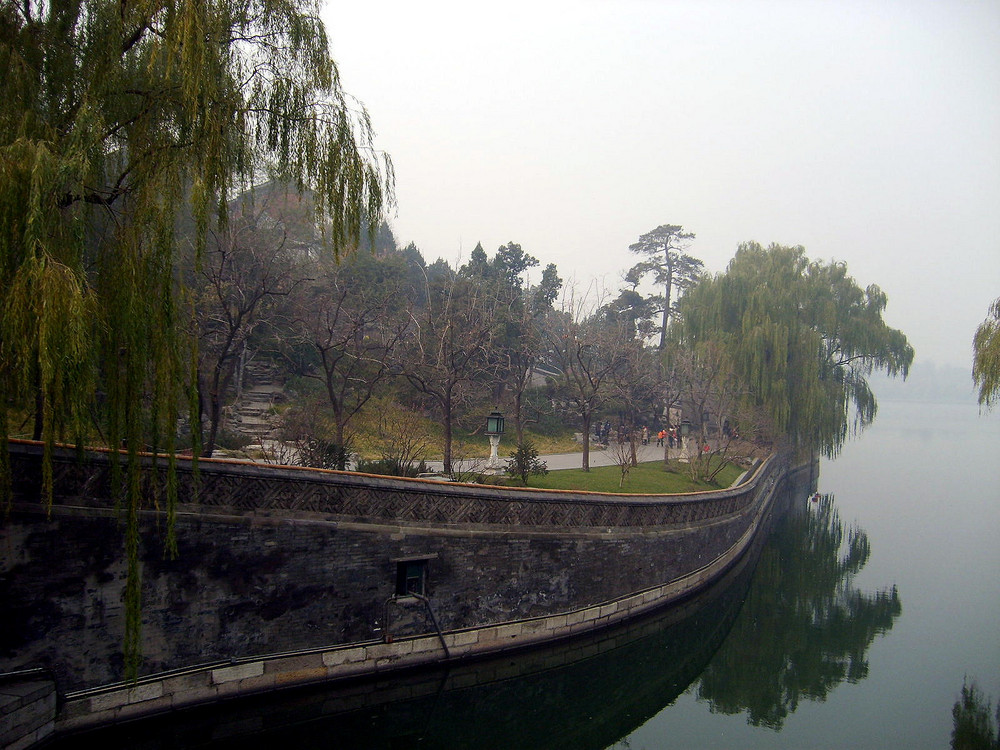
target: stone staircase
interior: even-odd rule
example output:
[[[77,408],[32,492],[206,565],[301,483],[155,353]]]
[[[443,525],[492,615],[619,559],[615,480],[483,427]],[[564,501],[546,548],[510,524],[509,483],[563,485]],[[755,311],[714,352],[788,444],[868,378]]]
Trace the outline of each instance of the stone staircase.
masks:
[[[235,403],[227,410],[228,429],[243,434],[256,440],[274,437],[275,428],[274,419],[271,410],[274,405],[285,402],[284,387],[279,369],[270,363],[251,361],[245,368],[243,389]]]

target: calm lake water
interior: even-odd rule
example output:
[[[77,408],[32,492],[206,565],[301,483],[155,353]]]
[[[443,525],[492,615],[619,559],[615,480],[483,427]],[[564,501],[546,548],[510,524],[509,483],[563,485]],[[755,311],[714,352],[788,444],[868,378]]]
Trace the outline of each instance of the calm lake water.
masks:
[[[760,646],[768,650],[786,643],[787,671],[780,675],[767,672],[769,653],[758,660],[748,647],[745,662],[721,665],[730,680],[780,681],[786,714],[778,727],[755,722],[752,698],[739,703],[717,703],[705,694],[705,676],[694,682],[680,698],[616,745],[633,748],[805,748],[949,748],[952,710],[966,675],[996,700],[1000,693],[1000,413],[980,417],[976,404],[929,404],[881,402],[877,422],[847,446],[836,460],[822,462],[818,489],[829,495],[843,525],[863,530],[871,547],[865,566],[841,583],[856,596],[869,597],[896,587],[901,613],[856,657],[866,663],[857,675],[834,679],[816,695],[795,670],[796,648],[809,648],[795,640],[796,634],[776,630],[761,639]],[[736,627],[706,670],[711,673],[731,642],[746,635]],[[850,623],[836,623],[857,646],[861,645],[860,635],[851,631]],[[806,654],[808,671],[812,658],[842,658],[835,649],[824,654]],[[798,582],[802,590],[810,589],[810,582]],[[815,633],[820,640],[830,633]]]
[[[489,662],[341,690],[304,690],[103,733],[99,740],[105,748],[274,748],[575,748],[948,748],[952,707],[967,676],[995,699],[1000,691],[1000,416],[980,417],[975,405],[883,403],[875,425],[847,446],[838,460],[822,462],[818,486],[823,499],[813,504],[801,492],[789,493],[772,533],[720,584],[684,605],[601,636]]]

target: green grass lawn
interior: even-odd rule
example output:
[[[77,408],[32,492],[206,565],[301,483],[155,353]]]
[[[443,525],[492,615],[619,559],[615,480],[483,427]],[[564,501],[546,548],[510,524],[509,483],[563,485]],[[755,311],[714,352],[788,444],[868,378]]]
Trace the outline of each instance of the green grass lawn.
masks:
[[[579,490],[614,493],[647,494],[663,494],[711,490],[728,487],[743,471],[741,467],[731,464],[724,468],[718,476],[715,484],[693,481],[686,472],[686,466],[672,462],[670,471],[665,471],[661,461],[640,464],[630,470],[622,486],[619,466],[594,467],[588,472],[578,469],[551,471],[545,476],[534,476],[529,479],[528,486],[533,488]]]
[[[489,439],[481,432],[472,433],[456,425],[453,431],[452,454],[453,461],[488,457],[490,453]],[[572,429],[556,435],[548,435],[525,430],[525,440],[530,441],[540,455],[580,451],[580,444],[576,441]],[[427,436],[420,457],[428,461],[440,461],[443,454],[443,431],[440,425],[427,418],[417,418],[411,430]],[[356,427],[357,431],[352,438],[352,450],[368,461],[382,457],[383,449],[365,421],[361,419]],[[499,449],[499,457],[505,462],[516,446],[516,437],[512,431],[503,437]]]

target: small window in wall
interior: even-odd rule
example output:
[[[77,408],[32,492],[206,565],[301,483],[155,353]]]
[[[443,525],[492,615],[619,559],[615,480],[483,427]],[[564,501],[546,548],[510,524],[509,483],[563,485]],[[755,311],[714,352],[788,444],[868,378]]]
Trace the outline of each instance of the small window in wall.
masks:
[[[424,596],[425,592],[427,559],[397,561],[396,588],[396,596],[404,596],[413,594]]]
[[[391,558],[391,562],[395,563],[396,567],[395,596],[417,595],[427,596],[427,565],[430,560],[437,558],[437,553],[425,553],[416,555],[411,555],[404,557]]]

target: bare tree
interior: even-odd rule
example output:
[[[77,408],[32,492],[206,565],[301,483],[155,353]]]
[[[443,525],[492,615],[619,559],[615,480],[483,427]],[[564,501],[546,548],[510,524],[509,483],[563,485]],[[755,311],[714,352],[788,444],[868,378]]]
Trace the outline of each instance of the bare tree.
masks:
[[[200,271],[200,279],[195,298],[199,345],[198,377],[199,413],[208,417],[209,431],[203,442],[203,455],[212,456],[223,419],[224,400],[235,376],[240,381],[242,363],[246,361],[253,334],[274,315],[277,298],[285,297],[301,280],[299,273],[304,261],[299,248],[294,247],[282,223],[268,213],[266,201],[256,205],[248,199],[225,226],[218,227],[210,233]]]
[[[316,356],[316,366],[304,369],[303,376],[321,382],[333,416],[333,441],[338,446],[345,447],[349,439],[348,429],[352,420],[393,373],[393,355],[410,322],[402,309],[403,266],[393,259],[377,260],[367,253],[359,252],[338,262],[321,263],[316,279],[300,288],[295,296],[295,335],[292,343],[302,343]]]
[[[561,372],[561,394],[571,405],[576,414],[580,417],[583,440],[582,469],[588,472],[590,467],[590,439],[593,417],[609,397],[612,376],[625,360],[624,344],[627,339],[627,331],[621,326],[600,325],[596,316],[583,317],[587,305],[579,303],[572,292],[564,299],[562,310],[551,315],[547,335],[550,354]]]
[[[620,364],[611,372],[609,397],[618,409],[625,433],[628,437],[630,460],[633,466],[637,464],[636,436],[644,426],[648,428],[651,414],[657,407],[657,385],[659,370],[657,359],[651,351],[637,338],[622,338]],[[627,330],[622,332],[627,335]]]
[[[402,406],[388,397],[375,397],[372,402],[375,408],[367,410],[370,423],[369,431],[375,438],[374,448],[383,464],[392,467],[392,471],[398,475],[409,475],[427,459],[431,448],[427,432],[419,416],[413,409]]]
[[[679,378],[681,398],[685,409],[690,415],[692,428],[697,433],[690,438],[696,441],[695,455],[689,455],[689,466],[693,478],[712,481],[727,463],[727,454],[739,430],[738,416],[748,417],[739,406],[744,400],[745,390],[734,374],[730,361],[725,352],[710,342],[695,349],[679,348],[674,354]]]
[[[615,465],[618,467],[620,474],[620,480],[619,487],[623,488],[625,483],[632,468],[636,465],[635,458],[635,451],[634,434],[630,433],[624,440],[609,440],[605,453],[610,456]]]
[[[445,473],[453,472],[452,444],[454,424],[460,409],[476,393],[487,389],[486,383],[495,383],[495,364],[490,357],[498,300],[486,286],[474,283],[469,279],[451,273],[434,277],[426,276],[426,305],[421,311],[411,312],[411,324],[406,337],[406,345],[398,359],[402,373],[413,388],[432,402],[438,412],[444,432],[443,460]]]

